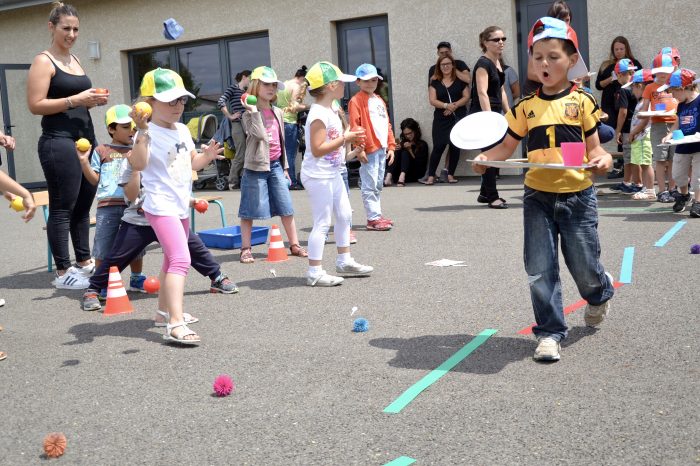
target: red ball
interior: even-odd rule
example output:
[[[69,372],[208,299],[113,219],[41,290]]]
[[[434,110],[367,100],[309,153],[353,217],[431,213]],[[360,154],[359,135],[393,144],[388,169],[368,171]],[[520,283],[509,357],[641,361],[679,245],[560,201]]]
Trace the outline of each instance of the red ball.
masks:
[[[200,213],[205,213],[208,209],[209,204],[207,201],[203,200],[197,200],[194,205],[195,210],[196,210]]]
[[[153,276],[152,277],[148,277],[144,282],[144,286],[143,284],[144,289],[147,293],[154,294],[158,292],[160,287],[159,279],[157,277]]]

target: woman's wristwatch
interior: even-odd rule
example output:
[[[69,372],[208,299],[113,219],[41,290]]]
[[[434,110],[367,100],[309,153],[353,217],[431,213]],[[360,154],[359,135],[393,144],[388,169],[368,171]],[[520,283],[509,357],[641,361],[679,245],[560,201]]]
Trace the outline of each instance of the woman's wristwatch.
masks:
[[[150,139],[150,131],[147,127],[146,129],[139,129],[136,135],[135,140],[136,141],[141,136],[143,136],[149,139]]]

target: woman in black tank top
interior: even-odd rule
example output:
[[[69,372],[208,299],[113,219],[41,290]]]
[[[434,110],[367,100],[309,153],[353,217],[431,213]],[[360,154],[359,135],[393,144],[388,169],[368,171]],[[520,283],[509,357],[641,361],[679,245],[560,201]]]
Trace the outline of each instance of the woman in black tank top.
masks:
[[[75,147],[75,140],[82,138],[88,139],[94,149],[97,145],[89,109],[97,105],[106,105],[108,96],[96,93],[78,60],[70,51],[77,38],[79,22],[75,8],[69,5],[61,4],[52,9],[49,19],[52,42],[50,48],[35,57],[29,71],[27,91],[28,108],[33,114],[42,115],[42,134],[37,147],[49,194],[49,218],[47,224],[47,235],[57,270],[57,277],[54,283],[57,288],[81,289],[87,287],[89,275],[94,271],[89,244],[90,209],[96,192],[96,186],[91,185],[83,175]],[[72,241],[77,265],[71,266],[68,243],[69,235]]]

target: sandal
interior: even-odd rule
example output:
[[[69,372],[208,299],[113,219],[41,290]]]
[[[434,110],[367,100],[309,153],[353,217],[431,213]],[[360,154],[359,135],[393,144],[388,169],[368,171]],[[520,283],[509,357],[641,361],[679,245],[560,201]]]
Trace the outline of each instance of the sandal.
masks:
[[[650,201],[656,200],[656,195],[653,191],[649,191],[643,190],[632,195],[632,199],[637,200],[652,200]]]
[[[308,257],[308,252],[302,247],[298,244],[293,244],[291,245],[290,246],[290,251],[291,255],[299,257]]]
[[[195,332],[188,328],[185,322],[181,322],[173,325],[169,324],[166,325],[166,332],[162,339],[170,342],[174,342],[186,345],[198,345],[201,341],[196,332]],[[172,331],[179,327],[183,327],[183,333],[176,337],[172,333]],[[193,335],[198,337],[195,339],[186,339],[187,336],[191,336]]]
[[[399,187],[405,187],[405,183],[400,181],[398,182],[397,182],[396,186]]]
[[[166,320],[162,322],[158,322],[154,321],[154,327],[166,327],[169,319],[168,313],[156,309],[156,314],[159,315]],[[191,324],[199,322],[199,319],[186,312],[183,313],[183,318],[186,324]]]
[[[504,198],[497,198],[488,203],[488,207],[490,208],[497,209],[508,209],[508,206]],[[492,204],[497,201],[501,201],[501,203],[499,204]]]
[[[244,248],[242,246],[240,256],[240,262],[244,264],[248,264],[256,262],[252,254],[252,251],[250,247]]]
[[[5,352],[0,351],[0,361],[6,359],[7,355]]]

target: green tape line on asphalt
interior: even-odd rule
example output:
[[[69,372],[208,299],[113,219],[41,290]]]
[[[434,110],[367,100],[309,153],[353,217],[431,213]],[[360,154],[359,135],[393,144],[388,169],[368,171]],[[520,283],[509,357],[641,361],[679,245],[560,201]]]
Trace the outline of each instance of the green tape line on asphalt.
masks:
[[[448,372],[481,345],[490,337],[498,331],[494,329],[486,329],[477,335],[467,344],[447,360],[416,383],[410,387],[393,402],[383,410],[386,413],[397,414],[422,392]]]
[[[406,456],[402,456],[390,462],[385,464],[384,466],[407,466],[412,464],[417,461],[416,460],[412,458]]]
[[[672,212],[672,208],[660,207],[646,207],[648,208],[640,207],[599,207],[598,210],[600,212],[623,212],[632,213],[649,212],[653,213]]]

